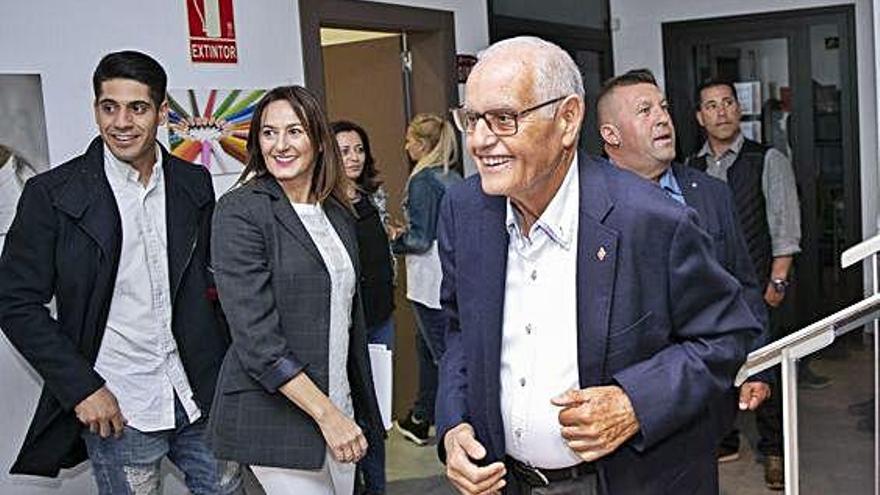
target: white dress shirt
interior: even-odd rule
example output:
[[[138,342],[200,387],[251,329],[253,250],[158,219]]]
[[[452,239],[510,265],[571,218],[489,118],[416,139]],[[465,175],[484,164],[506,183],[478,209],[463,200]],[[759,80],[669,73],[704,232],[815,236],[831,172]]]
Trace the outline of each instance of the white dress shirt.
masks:
[[[105,331],[94,368],[105,379],[107,388],[115,395],[129,426],[145,432],[173,429],[175,425],[174,396],[179,398],[191,422],[196,421],[202,414],[192,398],[193,393],[184,369],[171,328],[172,312],[167,246],[165,191],[161,150],[157,147],[157,159],[147,186],[138,181],[139,173],[129,164],[120,161],[104,146],[104,169],[115,198],[121,220],[122,244],[118,268]]]
[[[560,408],[550,403],[552,398],[570,389],[579,388],[576,287],[579,186],[577,160],[575,156],[562,185],[543,213],[531,228],[527,236],[522,235],[519,216],[508,199],[507,212],[507,228],[510,235],[507,263],[500,374],[501,406],[507,454],[519,460],[541,468],[555,469],[576,465],[582,461],[569,448],[562,437],[558,415]]]

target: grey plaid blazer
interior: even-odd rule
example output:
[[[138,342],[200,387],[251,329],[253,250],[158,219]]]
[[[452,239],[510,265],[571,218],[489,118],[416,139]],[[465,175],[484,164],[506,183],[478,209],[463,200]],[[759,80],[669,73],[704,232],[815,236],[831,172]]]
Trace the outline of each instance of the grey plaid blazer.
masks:
[[[300,372],[305,372],[325,394],[328,390],[328,338],[330,314],[330,278],[318,250],[275,179],[267,175],[256,178],[223,196],[218,202],[213,220],[212,249],[214,270],[220,301],[230,326],[232,343],[222,365],[209,421],[209,441],[218,457],[248,464],[316,470],[322,466],[325,454],[325,442],[317,424],[277,389]],[[348,365],[348,372],[356,418],[372,434],[382,430],[370,371],[365,327],[358,289],[353,306]],[[354,216],[334,200],[328,199],[324,204],[326,214],[348,251],[359,275]]]

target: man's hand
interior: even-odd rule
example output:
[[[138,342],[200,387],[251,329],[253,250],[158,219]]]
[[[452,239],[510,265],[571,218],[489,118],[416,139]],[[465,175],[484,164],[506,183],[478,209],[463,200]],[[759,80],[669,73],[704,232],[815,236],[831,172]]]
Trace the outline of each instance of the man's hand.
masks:
[[[744,382],[740,387],[739,402],[739,410],[755,410],[764,401],[770,397],[771,393],[770,387],[767,383],[758,381]]]
[[[772,282],[769,282],[765,290],[764,298],[766,303],[770,306],[774,308],[778,307],[782,302],[784,298],[785,294],[776,291],[776,290],[773,286]]]
[[[447,477],[459,492],[466,495],[488,495],[500,493],[505,484],[504,477],[506,473],[506,468],[502,462],[496,462],[484,467],[479,467],[471,461],[485,458],[486,450],[476,439],[472,426],[466,423],[461,423],[447,432],[444,437],[444,443],[446,454]]]
[[[79,421],[88,426],[91,432],[99,434],[103,439],[112,435],[117,438],[121,437],[125,425],[127,421],[122,414],[115,397],[105,386],[102,387],[87,397],[74,407],[74,411]]]
[[[569,446],[579,457],[588,462],[594,461],[614,451],[627,440],[638,432],[640,427],[631,403],[624,391],[619,386],[602,386],[576,390],[570,390],[551,400],[552,404],[563,407],[559,414],[559,421],[562,426],[561,434]]]

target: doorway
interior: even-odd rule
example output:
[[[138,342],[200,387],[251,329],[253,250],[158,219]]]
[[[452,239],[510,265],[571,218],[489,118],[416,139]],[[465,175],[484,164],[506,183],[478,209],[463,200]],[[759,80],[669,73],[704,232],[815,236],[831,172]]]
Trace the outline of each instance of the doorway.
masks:
[[[369,136],[380,175],[388,195],[388,211],[394,219],[402,219],[401,205],[410,167],[403,150],[406,125],[414,114],[429,112],[444,116],[457,102],[455,71],[454,18],[452,12],[351,0],[299,0],[304,65],[306,86],[323,100],[330,120],[350,120],[364,127]],[[400,418],[405,416],[416,395],[418,377],[415,348],[416,324],[410,305],[405,296],[405,265],[399,257],[394,312],[395,326],[393,416]]]
[[[796,257],[792,289],[794,298],[785,317],[787,331],[797,330],[860,300],[864,296],[860,271],[840,269],[840,253],[862,240],[854,14],[853,5],[662,24],[666,88],[678,134],[678,158],[682,160],[701,148],[704,138],[694,116],[697,100],[696,89],[703,81],[718,78],[734,81],[743,115],[741,129],[744,135],[790,157],[796,179],[801,212],[801,253]],[[861,428],[846,406],[870,396],[874,358],[853,342],[839,342],[819,355],[818,372],[831,378],[820,393],[815,383],[800,383],[799,407],[801,469],[799,477],[804,494],[834,492],[865,493],[873,483],[873,433]]]
[[[558,45],[570,55],[580,69],[585,89],[586,114],[581,131],[580,147],[595,155],[602,154],[601,140],[598,134],[596,104],[599,91],[603,82],[612,76],[613,66],[611,39],[608,17],[609,9],[608,0],[590,0],[573,10],[571,1],[547,1],[536,4],[506,0],[489,0],[490,43],[517,36],[526,35],[539,37]]]
[[[678,156],[681,160],[698,149],[704,140],[694,116],[696,89],[700,83],[711,78],[722,78],[735,81],[743,110],[742,131],[745,136],[781,151],[791,159],[796,177],[801,208],[802,250],[796,261],[796,303],[794,307],[798,327],[802,327],[853,303],[863,297],[861,275],[855,270],[842,271],[839,266],[840,253],[861,240],[861,206],[859,176],[855,63],[854,6],[836,7],[663,24],[664,54],[667,91],[679,135]]]

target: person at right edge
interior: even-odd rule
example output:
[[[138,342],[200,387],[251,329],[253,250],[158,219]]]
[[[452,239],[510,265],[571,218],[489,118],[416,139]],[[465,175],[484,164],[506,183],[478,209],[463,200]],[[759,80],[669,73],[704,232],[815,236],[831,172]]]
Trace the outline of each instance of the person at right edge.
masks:
[[[701,85],[697,92],[696,119],[705,131],[707,139],[701,149],[688,160],[688,164],[727,183],[732,191],[737,212],[759,282],[765,281],[764,299],[770,312],[770,340],[782,337],[784,323],[781,319],[780,306],[785,299],[793,258],[800,250],[800,215],[795,178],[790,161],[781,152],[745,138],[740,130],[741,110],[733,83],[721,80],[711,80]],[[764,457],[765,481],[767,488],[781,491],[784,487],[784,474],[782,452],[782,417],[780,392],[774,389],[767,401],[756,410],[757,424],[760,439],[757,448]],[[719,461],[734,460],[738,457],[739,443],[739,432],[734,428],[722,441],[719,451]],[[828,385],[827,379],[816,376],[816,384]]]

